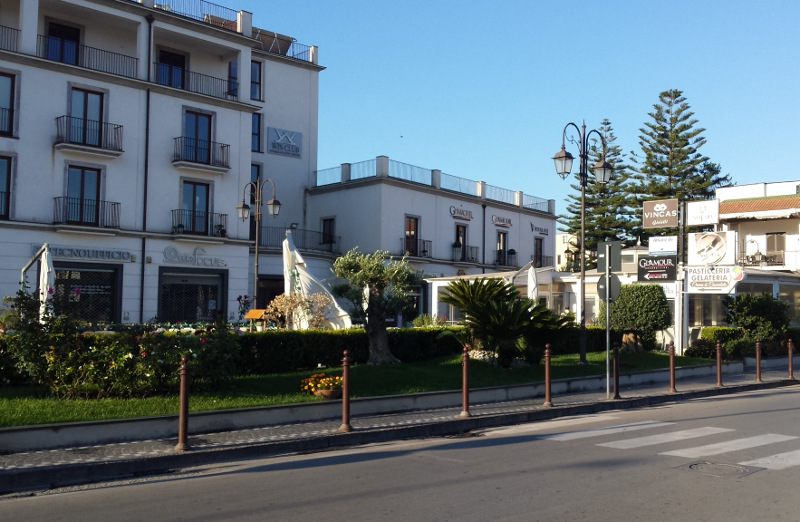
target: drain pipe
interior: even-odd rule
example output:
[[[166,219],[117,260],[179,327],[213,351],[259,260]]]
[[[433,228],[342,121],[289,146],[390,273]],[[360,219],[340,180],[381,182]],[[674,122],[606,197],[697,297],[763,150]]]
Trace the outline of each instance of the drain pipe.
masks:
[[[483,241],[482,264],[482,273],[486,274],[486,270],[485,266],[486,262],[486,257],[485,253],[487,248],[486,245],[486,206],[485,202],[482,206],[483,211],[482,222],[483,231],[482,232],[483,236],[482,243]]]
[[[147,239],[146,237],[147,225],[148,192],[149,178],[149,149],[150,125],[151,89],[148,87],[146,91],[146,109],[144,151],[143,184],[142,235],[141,239],[139,305],[139,322],[143,324],[144,318],[145,267],[146,265]],[[149,26],[148,31],[147,69],[147,78],[148,84],[151,80],[152,38],[154,17],[149,14],[146,18]]]

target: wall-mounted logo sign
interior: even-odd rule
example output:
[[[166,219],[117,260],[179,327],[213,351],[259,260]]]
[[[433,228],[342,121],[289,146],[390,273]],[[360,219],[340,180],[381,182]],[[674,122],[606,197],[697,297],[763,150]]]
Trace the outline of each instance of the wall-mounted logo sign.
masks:
[[[669,228],[678,226],[678,199],[666,199],[668,200],[643,201],[643,228]]]
[[[718,264],[731,265],[735,264],[735,254],[734,254],[736,239],[735,232],[714,232],[692,233],[688,234],[687,246],[688,252],[688,264],[693,265],[714,265]]]
[[[134,256],[128,251],[98,249],[81,247],[70,247],[50,245],[50,253],[54,258],[67,259],[93,260],[96,261],[120,261],[131,262]],[[34,253],[41,246],[37,244]]]
[[[268,132],[267,136],[268,142],[268,152],[274,154],[282,155],[297,158],[301,158],[302,152],[302,133],[278,128],[268,127]]]
[[[533,231],[541,235],[549,235],[549,230],[548,228],[537,226],[532,222],[530,223],[531,229],[531,231]]]
[[[465,209],[461,207],[450,206],[450,214],[454,219],[469,220],[473,220],[473,215],[471,210]]]
[[[222,267],[226,266],[225,259],[207,256],[205,250],[200,247],[195,248],[191,253],[179,252],[175,247],[168,247],[164,249],[164,262],[174,263],[189,264],[202,267]]]
[[[686,223],[688,226],[712,224],[719,224],[719,200],[711,200],[692,202],[687,202],[686,207]]]
[[[512,226],[511,218],[504,217],[492,215],[492,223],[497,226],[508,228]]]

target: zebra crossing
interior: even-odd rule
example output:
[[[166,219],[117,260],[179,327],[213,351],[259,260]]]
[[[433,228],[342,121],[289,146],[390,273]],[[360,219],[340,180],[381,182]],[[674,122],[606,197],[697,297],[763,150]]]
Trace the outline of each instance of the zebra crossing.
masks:
[[[537,439],[563,442],[612,436],[613,440],[598,442],[594,446],[619,450],[628,450],[651,447],[656,448],[657,455],[696,459],[758,448],[767,449],[770,445],[783,443],[795,440],[800,442],[800,437],[773,433],[766,433],[754,436],[736,438],[734,429],[709,426],[686,429],[682,429],[674,422],[643,421],[632,423],[538,435]],[[782,470],[800,465],[800,449],[785,451],[753,459],[737,462],[738,465],[775,470]],[[675,443],[689,446],[658,452],[657,447]],[[645,430],[664,429],[668,430],[654,434],[644,434]],[[709,438],[722,439],[709,442]]]

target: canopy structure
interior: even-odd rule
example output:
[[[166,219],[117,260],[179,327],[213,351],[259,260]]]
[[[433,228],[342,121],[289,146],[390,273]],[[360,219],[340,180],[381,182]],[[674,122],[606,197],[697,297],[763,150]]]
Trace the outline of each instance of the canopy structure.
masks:
[[[334,329],[349,328],[352,324],[350,316],[344,309],[340,307],[326,286],[308,271],[306,263],[294,245],[291,230],[287,230],[283,245],[284,293],[288,295],[297,293],[306,298],[316,293],[322,293],[330,298],[331,305],[326,308],[325,317],[329,327]],[[302,317],[297,321],[292,321],[292,327],[299,329],[308,328],[308,317]]]

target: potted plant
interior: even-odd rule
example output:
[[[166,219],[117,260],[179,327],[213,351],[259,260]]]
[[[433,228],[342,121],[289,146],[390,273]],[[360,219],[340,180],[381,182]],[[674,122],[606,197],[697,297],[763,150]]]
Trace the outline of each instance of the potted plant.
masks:
[[[217,236],[221,237],[225,237],[226,235],[226,229],[221,224],[217,224],[215,228],[216,230]]]
[[[317,396],[321,396],[327,399],[334,399],[340,397],[342,393],[342,389],[343,381],[341,376],[328,376],[323,373],[315,373],[310,376],[301,380],[301,390],[309,392]]]
[[[183,234],[184,232],[184,225],[181,223],[180,223],[174,226],[174,233],[177,234]]]

